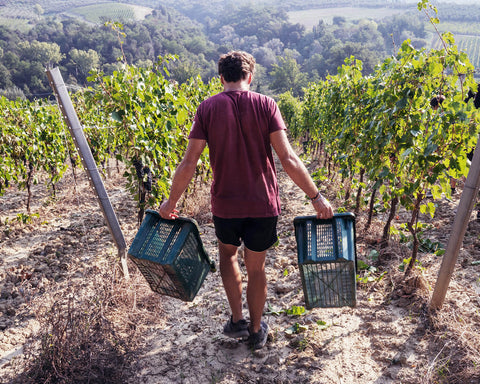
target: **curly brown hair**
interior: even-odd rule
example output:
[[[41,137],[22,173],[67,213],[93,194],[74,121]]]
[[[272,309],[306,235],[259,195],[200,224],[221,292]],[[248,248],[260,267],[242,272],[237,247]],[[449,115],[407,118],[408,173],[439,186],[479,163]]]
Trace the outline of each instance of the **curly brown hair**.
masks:
[[[223,77],[226,82],[236,82],[242,79],[244,79],[250,74],[254,75],[255,69],[255,61],[254,57],[250,54],[246,52],[242,51],[231,51],[221,56],[218,62],[218,71]]]

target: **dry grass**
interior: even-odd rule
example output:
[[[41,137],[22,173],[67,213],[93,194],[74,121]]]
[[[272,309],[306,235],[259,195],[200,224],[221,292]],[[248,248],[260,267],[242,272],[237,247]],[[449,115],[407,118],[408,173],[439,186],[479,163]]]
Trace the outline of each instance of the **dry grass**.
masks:
[[[130,265],[132,272],[130,280],[117,278],[120,274],[115,260],[111,260],[114,266],[115,272],[107,264],[104,270],[100,270],[96,267],[91,267],[82,279],[72,278],[57,286],[52,286],[51,290],[33,303],[40,329],[30,340],[25,349],[26,364],[23,371],[11,382],[16,383],[120,383],[125,381],[127,370],[135,353],[143,325],[155,320],[152,314],[161,312],[161,304],[157,297],[151,293],[142,276]],[[142,304],[136,303],[139,293],[143,297]]]
[[[473,314],[467,307],[459,306],[458,300],[451,300],[439,310],[431,313],[429,318],[431,323],[430,331],[435,339],[435,343],[437,347],[435,358],[431,361],[427,371],[428,375],[429,383],[439,382],[444,383],[480,383],[480,312],[478,308]]]
[[[130,357],[135,350],[138,336],[136,323],[142,323],[149,319],[149,307],[139,308],[136,303],[137,290],[146,289],[138,274],[133,274],[131,281],[116,278],[117,274],[108,269],[101,271],[96,268],[91,268],[83,279],[71,279],[60,287],[55,287],[40,300],[35,302],[37,318],[40,324],[40,331],[31,340],[26,349],[26,369],[15,379],[15,383],[120,383],[124,381]]]

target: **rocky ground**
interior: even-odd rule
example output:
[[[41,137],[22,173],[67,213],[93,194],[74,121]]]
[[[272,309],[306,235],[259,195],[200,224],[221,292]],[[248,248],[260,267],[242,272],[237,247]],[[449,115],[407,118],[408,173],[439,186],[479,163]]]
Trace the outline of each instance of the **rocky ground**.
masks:
[[[10,189],[0,200],[0,383],[7,383],[207,383],[465,383],[480,383],[480,227],[473,214],[443,308],[436,312],[429,311],[428,306],[442,258],[432,253],[421,253],[420,265],[407,280],[399,268],[410,253],[407,243],[399,243],[396,236],[377,261],[375,257],[385,218],[380,213],[369,230],[365,231],[365,214],[356,217],[358,259],[377,269],[358,273],[366,280],[357,283],[357,303],[355,307],[316,308],[299,315],[288,314],[291,309],[305,305],[297,261],[293,217],[314,214],[301,192],[280,170],[280,180],[283,211],[279,225],[279,243],[269,251],[267,263],[269,286],[265,318],[270,327],[269,341],[264,349],[253,353],[243,342],[223,337],[221,330],[229,315],[219,273],[209,273],[194,302],[186,302],[153,293],[133,263],[129,261],[130,280],[125,280],[117,263],[117,251],[89,186],[82,175],[75,182],[70,174],[57,186],[56,197],[40,183],[34,190],[32,213],[39,215],[27,216],[25,210],[26,193]],[[129,197],[120,174],[112,169],[105,183],[128,245],[138,230],[135,202]],[[208,193],[199,193],[186,199],[181,215],[195,217],[200,226],[202,241],[212,259],[217,260],[215,235],[208,211]],[[433,243],[438,242],[446,246],[461,191],[461,182],[458,195],[437,201],[437,213],[424,234]],[[339,184],[323,185],[325,193],[336,207],[344,206],[338,197]]]

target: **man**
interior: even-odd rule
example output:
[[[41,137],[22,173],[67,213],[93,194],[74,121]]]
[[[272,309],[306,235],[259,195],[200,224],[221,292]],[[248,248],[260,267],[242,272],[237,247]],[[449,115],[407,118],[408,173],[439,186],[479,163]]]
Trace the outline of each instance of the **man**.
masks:
[[[221,277],[231,310],[231,316],[224,328],[224,335],[236,338],[248,338],[248,345],[254,349],[260,349],[266,344],[269,326],[261,320],[266,299],[267,289],[265,270],[266,251],[277,241],[276,224],[281,209],[272,146],[284,169],[292,180],[310,197],[319,218],[330,218],[334,215],[331,205],[319,192],[304,165],[291,148],[285,132],[286,128],[277,105],[273,99],[249,90],[255,70],[255,58],[246,52],[234,51],[220,57],[218,68],[224,91],[202,102],[198,109],[193,123],[185,156],[179,165],[174,176],[169,198],[160,206],[159,213],[163,218],[172,219],[177,217],[176,203],[186,189],[194,174],[199,157],[208,143],[213,179],[211,190],[211,203],[216,235],[218,239]],[[248,276],[247,299],[250,318],[250,325],[242,316],[242,277],[237,257],[237,250],[243,240],[244,246],[244,260]]]

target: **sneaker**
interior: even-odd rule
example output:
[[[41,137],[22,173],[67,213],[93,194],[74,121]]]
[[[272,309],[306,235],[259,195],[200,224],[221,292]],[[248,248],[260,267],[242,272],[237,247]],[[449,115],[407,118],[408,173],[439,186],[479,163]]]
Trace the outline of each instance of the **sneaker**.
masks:
[[[266,323],[262,321],[261,324],[260,330],[256,333],[250,333],[247,343],[252,349],[257,350],[263,348],[266,343],[268,335],[269,328],[267,324]]]
[[[247,338],[249,335],[248,324],[246,320],[242,319],[237,322],[233,322],[233,320],[232,315],[230,319],[224,327],[223,333],[227,336],[233,338]]]

